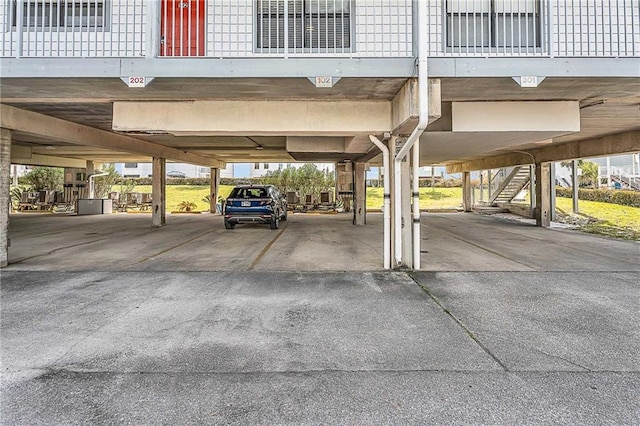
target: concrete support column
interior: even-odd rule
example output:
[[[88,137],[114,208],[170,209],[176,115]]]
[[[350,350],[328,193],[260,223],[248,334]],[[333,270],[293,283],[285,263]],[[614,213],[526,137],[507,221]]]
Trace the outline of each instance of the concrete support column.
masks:
[[[535,163],[535,170],[536,184],[535,188],[536,198],[536,207],[534,211],[534,215],[536,220],[536,226],[549,227],[551,219],[551,199],[550,170],[550,162]]]
[[[152,216],[153,226],[160,227],[166,223],[166,159],[161,157],[153,157],[153,164],[152,187]]]
[[[535,169],[536,168],[534,164],[529,165],[530,172],[529,170],[530,176],[530,187],[529,191],[530,195],[530,205],[531,217],[535,219],[535,211],[537,203],[536,199],[537,189],[536,191],[537,183]]]
[[[86,176],[87,181],[91,175],[95,174],[96,165],[95,165],[93,161],[86,161],[86,172],[85,170]]]
[[[577,160],[572,160],[572,181],[573,209],[573,213],[579,213],[579,185],[578,172],[577,168],[578,168]]]
[[[354,225],[366,225],[366,172],[365,168],[366,164],[362,162],[355,162],[354,167]]]
[[[490,169],[488,170],[487,171],[487,180],[488,196],[488,200],[491,200],[492,194],[492,170]]]
[[[462,173],[463,197],[463,212],[472,212],[472,203],[471,199],[472,199],[471,193],[472,189],[471,187],[470,172],[467,171]]]
[[[10,176],[11,154],[11,144],[12,134],[10,130],[3,128],[0,131],[0,267],[8,266],[8,254],[9,240],[8,235],[9,229],[10,193],[10,189],[11,181]]]
[[[219,195],[219,190],[220,170],[217,168],[211,168],[210,171],[210,213],[215,214],[216,212],[216,206]]]

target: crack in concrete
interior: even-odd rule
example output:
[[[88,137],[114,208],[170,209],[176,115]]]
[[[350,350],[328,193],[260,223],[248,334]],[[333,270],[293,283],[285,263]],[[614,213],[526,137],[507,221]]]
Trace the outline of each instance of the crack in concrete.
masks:
[[[551,358],[557,358],[562,360],[572,365],[582,369],[588,372],[592,372],[594,371],[578,363],[561,356],[548,353],[538,348],[535,348],[535,350]]]
[[[437,306],[457,324],[461,327],[470,338],[505,371],[508,372],[508,368],[497,356],[492,353],[490,349],[483,344],[463,322],[454,315],[430,292],[428,288],[420,283],[412,273],[407,273],[408,276],[432,299]]]

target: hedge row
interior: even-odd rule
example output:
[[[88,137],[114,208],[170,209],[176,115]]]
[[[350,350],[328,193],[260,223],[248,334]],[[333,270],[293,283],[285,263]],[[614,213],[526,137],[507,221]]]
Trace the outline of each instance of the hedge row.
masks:
[[[627,206],[634,207],[640,207],[640,192],[620,190],[592,189],[578,189],[578,199],[582,200],[604,202]],[[569,188],[556,188],[556,195],[560,197],[572,198],[573,191]]]

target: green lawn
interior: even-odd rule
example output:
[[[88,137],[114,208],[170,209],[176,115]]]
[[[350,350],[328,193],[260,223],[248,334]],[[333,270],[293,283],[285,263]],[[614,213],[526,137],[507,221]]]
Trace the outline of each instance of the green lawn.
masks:
[[[579,202],[579,214],[575,216],[572,212],[572,199],[558,197],[556,200],[556,208],[557,212],[567,217],[569,220],[574,219],[580,224],[579,229],[586,232],[620,238],[635,240],[640,240],[640,208],[624,206],[609,203],[581,200]]]
[[[459,207],[462,201],[462,188],[420,188],[420,209],[453,209]],[[378,209],[382,208],[383,202],[383,188],[367,188],[367,208],[372,209]]]
[[[186,201],[192,202],[196,204],[196,211],[209,211],[209,205],[202,200],[209,194],[210,186],[190,185],[166,185],[166,202],[168,211],[174,211],[178,210],[178,206],[181,202]],[[133,192],[152,193],[151,185],[139,185],[134,187]],[[219,189],[221,197],[226,198],[234,186],[226,185],[220,185]],[[113,190],[117,192],[120,188],[116,185]]]

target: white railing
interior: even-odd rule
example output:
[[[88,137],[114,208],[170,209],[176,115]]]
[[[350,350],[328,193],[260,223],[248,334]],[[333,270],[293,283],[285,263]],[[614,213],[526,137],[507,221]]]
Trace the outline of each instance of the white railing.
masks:
[[[637,166],[634,164],[630,166],[599,166],[598,169],[599,182],[607,187],[612,188],[625,189],[640,190],[640,171]]]
[[[429,2],[429,56],[436,57],[542,56],[547,57],[636,57],[640,55],[640,0],[444,0]]]
[[[166,0],[0,0],[0,57],[210,57],[217,58],[267,57],[413,57],[412,14],[412,0],[359,1],[355,0]],[[158,22],[157,28],[148,28],[149,22]]]
[[[412,0],[382,0],[378,1],[346,0],[239,0],[232,2],[225,0],[208,0],[206,7],[207,23],[205,56],[219,58],[252,57],[413,57],[413,35]]]
[[[0,57],[199,57],[222,58],[271,57],[378,57],[405,58],[414,56],[413,0],[71,0],[0,0]],[[430,57],[640,57],[640,0],[428,0],[428,41]]]
[[[142,0],[2,0],[0,4],[0,56],[5,57],[137,57],[144,56],[145,28],[145,7]]]

